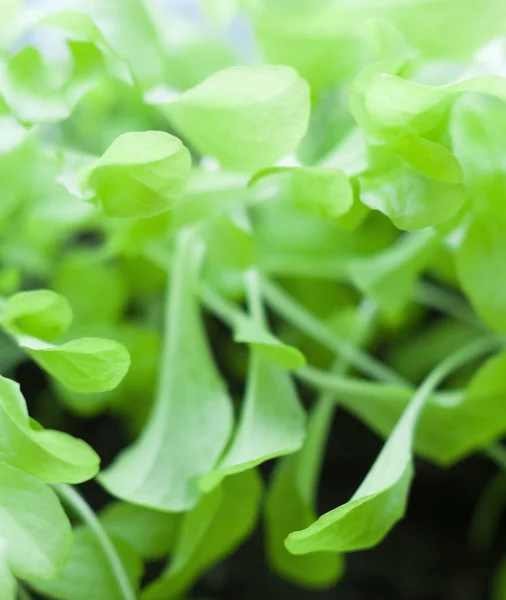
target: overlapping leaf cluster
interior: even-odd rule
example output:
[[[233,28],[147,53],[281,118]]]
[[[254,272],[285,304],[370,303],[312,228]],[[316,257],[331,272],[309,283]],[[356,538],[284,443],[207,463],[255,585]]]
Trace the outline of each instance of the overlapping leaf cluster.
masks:
[[[23,394],[13,379],[0,378],[0,600],[14,600],[18,583],[57,600],[162,600],[185,597],[202,574],[237,548],[260,522],[265,529],[266,557],[275,573],[305,587],[333,586],[345,572],[345,553],[376,546],[405,513],[416,454],[445,467],[488,447],[506,432],[504,335],[506,331],[506,42],[506,4],[501,0],[202,0],[206,24],[200,27],[169,15],[149,0],[74,0],[57,9],[24,6],[21,0],[3,0],[0,7],[0,278],[3,375],[13,377],[20,362],[32,360],[49,376],[45,401],[85,418],[108,411],[120,419],[131,441],[105,470],[89,444],[30,419]],[[317,491],[326,442],[337,403],[387,440],[380,454],[351,500],[318,517]],[[115,500],[96,517],[67,485],[95,478]],[[254,47],[253,57],[226,40],[229,23],[248,24]],[[144,563],[162,559],[168,564],[157,580],[140,585]],[[85,521],[71,527],[54,491]],[[265,485],[258,466],[277,458],[273,475]],[[227,334],[212,336],[211,317],[227,326]]]

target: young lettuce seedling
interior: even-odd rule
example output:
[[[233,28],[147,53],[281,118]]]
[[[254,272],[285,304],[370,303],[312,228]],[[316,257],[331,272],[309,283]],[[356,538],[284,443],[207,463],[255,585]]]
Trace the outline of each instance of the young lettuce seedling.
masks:
[[[406,513],[417,456],[445,468],[481,451],[505,468],[505,452],[498,442],[505,433],[506,225],[506,56],[504,39],[489,43],[506,31],[506,5],[503,0],[404,1],[202,0],[201,10],[215,25],[200,27],[169,15],[149,0],[106,0],[35,10],[7,0],[0,7],[0,600],[40,596],[53,600],[165,600],[185,598],[206,573],[237,550],[263,522],[266,560],[274,574],[309,590],[332,587],[347,575],[346,553],[377,547]],[[337,405],[354,416],[385,442],[362,482],[348,501],[331,497],[330,510],[319,515],[321,475]],[[224,25],[249,22],[253,55],[230,45]],[[99,507],[71,486],[95,479],[108,501]],[[146,567],[153,560],[164,561],[157,577]],[[29,361],[36,376],[30,386],[23,365]]]

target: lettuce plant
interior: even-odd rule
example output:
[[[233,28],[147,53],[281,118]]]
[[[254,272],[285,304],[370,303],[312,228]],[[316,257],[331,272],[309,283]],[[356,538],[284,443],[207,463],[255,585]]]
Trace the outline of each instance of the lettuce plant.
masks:
[[[303,587],[318,589],[336,585],[346,572],[346,554],[378,546],[405,514],[417,455],[444,468],[474,453],[484,453],[505,469],[506,453],[499,441],[506,432],[506,144],[506,4],[501,0],[202,0],[200,25],[188,23],[146,0],[75,0],[55,9],[5,0],[0,3],[0,343],[0,600],[37,597],[61,600],[166,600],[191,597],[192,587],[204,573],[236,550],[257,527],[263,527],[266,560],[275,574]],[[319,516],[317,488],[336,406],[353,414],[385,441],[381,451],[350,500]],[[120,421],[127,443],[105,466],[89,443],[51,426],[55,408],[84,420],[108,412]],[[43,409],[33,419],[16,378],[27,360],[44,373]],[[96,511],[74,486],[96,478],[110,502]],[[253,56],[233,46],[227,36],[232,22],[251,32]],[[155,579],[142,575],[150,560],[166,565]],[[268,478],[262,464],[275,461]]]

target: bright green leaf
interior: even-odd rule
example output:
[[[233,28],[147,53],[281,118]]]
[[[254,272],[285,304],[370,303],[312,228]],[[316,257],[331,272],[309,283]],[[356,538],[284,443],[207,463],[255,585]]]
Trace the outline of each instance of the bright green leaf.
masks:
[[[66,102],[63,89],[54,84],[55,75],[54,70],[54,65],[50,66],[47,58],[36,48],[32,46],[26,46],[7,60],[0,60],[0,95],[4,97],[7,104],[21,121],[30,122],[51,122],[65,119],[69,113],[69,108]]]
[[[406,135],[396,139],[389,144],[371,147],[371,169],[359,178],[361,200],[372,209],[379,210],[388,216],[399,229],[410,230],[420,229],[446,222],[457,213],[464,204],[466,197],[463,172],[455,156],[442,146],[414,135]]]
[[[21,292],[10,297],[4,305],[2,319],[4,324],[20,333],[41,339],[45,341],[51,341],[62,337],[70,326],[73,317],[69,302],[62,296],[49,290],[35,290],[37,291]]]
[[[252,468],[265,461],[294,452],[301,447],[306,433],[305,412],[298,398],[295,387],[288,373],[277,365],[272,363],[288,358],[292,361],[302,355],[293,356],[293,349],[280,344],[264,329],[264,320],[261,293],[259,287],[257,272],[248,272],[245,276],[248,297],[251,307],[251,320],[256,327],[249,327],[247,331],[236,330],[235,335],[243,333],[243,338],[252,343],[245,395],[238,425],[232,442],[205,485],[214,483],[227,474],[240,472]]]
[[[347,176],[340,170],[321,167],[300,168],[274,167],[258,172],[250,181],[250,186],[263,177],[274,175],[280,175],[288,180],[287,192],[299,210],[321,217],[335,218],[346,214],[351,208],[353,204],[353,189]]]
[[[70,390],[75,392],[86,393],[93,393],[107,391],[115,388],[122,380],[127,372],[130,365],[130,357],[124,346],[116,341],[98,338],[81,338],[58,345],[52,345],[37,339],[26,336],[17,336],[18,343],[40,366]]]
[[[167,212],[149,218],[128,220],[123,219],[112,222],[112,234],[111,245],[118,252],[128,257],[137,257],[144,249],[148,243],[154,239],[163,237],[167,232],[172,221],[172,214]]]
[[[296,149],[307,129],[310,105],[308,86],[293,69],[281,66],[245,66],[226,69],[212,75],[199,85],[185,92],[174,102],[166,106],[166,111],[176,127],[196,148],[200,153],[215,156],[223,166],[236,170],[255,171],[275,163]]]
[[[312,104],[311,116],[308,131],[295,154],[301,164],[329,168],[334,168],[333,164],[327,164],[328,160],[336,150],[336,146],[340,147],[355,124],[349,109],[349,94],[344,89],[338,88],[321,95],[314,100]]]
[[[269,362],[284,368],[292,370],[297,369],[305,365],[306,361],[304,356],[297,348],[285,344],[261,326],[251,318],[243,318],[237,320],[234,330],[234,341],[249,344],[262,360],[260,362]]]
[[[4,463],[0,463],[0,522],[1,536],[5,543],[5,558],[13,574],[20,578],[29,580],[34,578],[53,579],[64,566],[70,554],[72,545],[72,534],[70,524],[54,492],[45,484],[28,474]]]
[[[299,400],[294,386],[288,374],[279,367],[271,364],[253,351],[250,363],[246,391],[240,419],[231,445],[223,458],[216,467],[216,472],[210,475],[209,481],[213,482],[227,474],[241,472],[273,458],[292,453],[301,447],[305,434],[305,414]]]
[[[305,554],[320,551],[330,551],[343,552],[370,548],[380,542],[390,530],[403,516],[405,512],[413,471],[413,447],[415,439],[415,430],[427,400],[441,380],[455,369],[489,351],[492,347],[492,339],[484,338],[456,352],[436,367],[418,389],[396,424],[382,450],[366,477],[353,496],[348,502],[325,514],[306,529],[291,533],[286,540],[287,549],[295,554]]]
[[[39,151],[33,134],[20,125],[14,117],[8,115],[0,117],[0,177],[2,181],[2,202],[0,208],[0,218],[2,222],[14,212],[31,192],[31,185],[34,175],[32,171],[32,178],[26,180],[22,178],[22,172],[29,167],[31,171],[36,169],[35,165],[39,159],[38,155]]]
[[[100,519],[108,534],[115,539],[123,540],[143,558],[152,560],[165,557],[173,550],[181,518],[179,514],[160,512],[143,507],[121,502],[117,502],[108,506],[100,515]]]
[[[142,600],[169,600],[180,597],[192,584],[195,579],[235,549],[252,531],[256,523],[262,491],[261,479],[254,469],[226,478],[221,485],[204,496],[199,504],[184,516],[172,560],[167,570],[161,577],[146,588],[141,596]]]
[[[20,272],[16,268],[10,267],[0,268],[0,294],[5,295],[9,295],[13,293],[20,288],[21,282],[21,276]]]
[[[446,0],[442,2],[430,0],[347,0],[370,17],[375,14],[393,23],[402,33],[412,46],[421,51],[425,57],[455,60],[468,59],[483,44],[502,33],[506,26],[506,10],[502,0]],[[460,25],[455,28],[455,22]]]
[[[330,0],[261,0],[261,3],[265,4],[267,8],[283,11],[295,11],[301,13],[304,11],[310,12],[311,10],[319,9],[329,4]]]
[[[170,210],[182,196],[186,182],[190,174],[191,160],[189,152],[178,138],[161,131],[127,133],[119,136],[96,163],[86,170],[83,183],[94,191],[106,215],[110,217],[130,217],[145,218],[154,216]]]
[[[453,108],[451,119],[451,132],[453,149],[464,170],[471,200],[477,211],[492,212],[504,220],[506,216],[506,205],[504,201],[506,194],[506,176],[504,170],[504,162],[506,158],[506,153],[503,142],[506,132],[506,106],[504,102],[496,99],[475,95],[469,95],[460,98]]]
[[[21,468],[44,481],[53,482],[79,483],[94,477],[99,470],[99,457],[86,443],[63,432],[33,428],[30,422],[25,401],[18,384],[0,376],[0,412],[2,417],[0,421],[0,450],[3,460]]]
[[[477,77],[438,87],[434,87],[408,80],[389,74],[378,72],[371,77],[365,87],[365,97],[366,121],[360,120],[361,125],[368,129],[370,123],[379,127],[387,138],[395,136],[408,131],[419,135],[427,132],[434,128],[441,119],[445,110],[451,102],[455,100],[456,95],[466,92],[472,92],[496,97],[502,100],[506,100],[506,79],[498,76],[487,76]]]
[[[213,469],[230,436],[232,424],[231,404],[223,383],[214,365],[201,323],[195,281],[198,269],[199,248],[188,231],[180,235],[174,261],[168,296],[165,347],[160,361],[159,386],[150,418],[137,441],[123,452],[100,477],[100,481],[109,492],[122,499],[156,509],[177,512],[187,510],[196,504],[200,496],[199,479]]]
[[[504,233],[505,222],[495,217],[486,215],[480,216],[476,215],[473,219],[457,252],[456,259],[458,274],[461,284],[473,306],[481,317],[492,329],[501,333],[506,333],[506,290],[496,283],[506,278],[506,237]]]
[[[85,94],[103,78],[107,71],[108,66],[102,51],[94,41],[68,39],[64,53],[64,60],[55,60],[42,44],[40,47],[26,46],[7,59],[0,61],[0,93],[14,114],[23,122],[40,123],[62,121],[69,117],[75,107]],[[120,75],[119,70],[111,65],[111,75]]]
[[[74,542],[71,555],[63,570],[59,574],[57,578],[50,581],[29,581],[35,590],[55,600],[124,600],[124,595],[118,587],[117,581],[109,566],[108,562],[104,559],[102,548],[97,542],[95,535],[88,529],[82,526],[74,529]],[[142,563],[134,550],[127,544],[121,540],[114,539],[114,544],[127,573],[133,586],[138,589],[142,572]]]
[[[276,64],[285,64],[291,66],[306,79],[316,93],[344,82],[352,76],[366,63],[369,52],[358,32],[358,22],[352,10],[343,9],[332,4],[328,7],[314,8],[308,12],[264,10],[255,21],[255,35],[262,53],[269,62]]]
[[[143,89],[148,89],[166,81],[168,72],[166,50],[163,38],[163,29],[165,25],[162,12],[154,10],[153,3],[143,0],[109,0],[106,5],[100,0],[80,0],[76,3],[79,10],[90,17],[95,27],[107,41],[117,55],[126,61],[135,79]]]
[[[78,97],[88,90],[103,74],[118,78],[128,84],[132,84],[132,76],[125,63],[117,56],[95,21],[88,15],[83,12],[57,6],[55,11],[51,10],[42,13],[42,20],[37,24],[44,28],[49,28],[63,34],[73,58],[73,68],[68,85],[73,96]]]
[[[6,542],[2,539],[0,542],[0,600],[16,600],[17,583],[9,568],[6,557]]]
[[[114,390],[102,393],[92,393],[86,394],[73,392],[56,382],[55,389],[59,398],[69,409],[82,418],[93,417],[109,408],[112,412],[129,421],[133,430],[136,434],[148,415],[154,393],[161,344],[158,333],[154,329],[131,323],[126,323],[120,327],[111,330],[115,337],[124,345],[131,357],[131,365],[125,377]]]

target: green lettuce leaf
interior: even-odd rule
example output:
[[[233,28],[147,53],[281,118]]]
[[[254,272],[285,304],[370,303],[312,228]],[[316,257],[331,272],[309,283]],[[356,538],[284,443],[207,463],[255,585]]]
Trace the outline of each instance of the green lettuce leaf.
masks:
[[[171,209],[182,196],[186,182],[190,174],[191,158],[188,151],[179,139],[167,133],[159,131],[126,133],[116,138],[99,160],[87,169],[83,175],[83,185],[93,190],[106,215],[110,217],[127,217],[146,218],[155,216]]]
[[[39,581],[31,580],[30,585],[38,592],[56,600],[124,600],[124,595],[118,587],[117,581],[110,569],[108,562],[104,560],[101,546],[97,543],[94,533],[84,526],[80,526],[73,530],[74,543],[71,554],[63,569],[56,578],[49,581]],[[143,568],[140,560],[135,551],[127,544],[121,540],[114,540],[115,547],[134,588],[138,590]]]
[[[11,571],[16,577],[29,580],[37,578],[48,580],[57,576],[67,562],[72,546],[72,533],[70,524],[55,494],[48,486],[32,476],[5,463],[0,463],[0,526],[2,533],[1,537],[5,543],[5,559]]]
[[[98,338],[81,338],[57,345],[50,344],[38,339],[22,335],[16,338],[19,344],[39,366],[73,392],[88,393],[104,392],[115,388],[122,380],[127,372],[130,365],[130,357],[124,346],[116,341]]]
[[[4,325],[22,334],[35,337],[45,341],[51,341],[62,337],[68,330],[73,319],[72,311],[68,302],[64,297],[50,290],[37,290],[26,292],[20,292],[8,298],[3,307],[2,318]]]
[[[504,200],[506,193],[506,175],[503,167],[506,156],[503,141],[506,131],[506,108],[503,101],[479,95],[465,95],[458,100],[452,110],[450,128],[453,150],[464,170],[471,201],[476,211],[494,214],[506,221],[506,207]]]
[[[0,60],[0,95],[11,110],[22,121],[32,123],[45,123],[63,121],[71,115],[75,107],[90,90],[106,77],[117,78],[129,83],[131,79],[123,64],[111,51],[91,22],[82,22],[87,18],[77,13],[60,13],[47,15],[47,10],[26,19],[25,25],[30,21],[32,26],[43,28],[42,37],[48,28],[57,28],[57,37],[63,42],[59,48],[61,54],[63,49],[64,60],[56,60],[44,43],[38,44],[34,35],[34,45],[27,45],[11,55]]]
[[[300,448],[305,436],[305,412],[298,398],[296,390],[289,374],[275,363],[287,358],[300,360],[300,356],[293,356],[294,350],[270,339],[268,331],[259,337],[257,333],[263,330],[265,322],[257,272],[250,271],[245,276],[248,297],[251,307],[251,320],[259,328],[241,332],[246,334],[244,340],[252,343],[245,395],[237,428],[229,447],[214,471],[204,481],[204,487],[213,485],[227,474],[236,473],[252,468],[265,461],[294,452]]]
[[[100,513],[100,519],[108,534],[114,539],[123,540],[143,558],[151,560],[164,558],[173,550],[177,537],[178,528],[181,520],[181,515],[173,513],[166,513],[122,502],[114,502]]]
[[[273,164],[295,150],[307,130],[310,106],[308,85],[292,68],[280,66],[245,66],[226,69],[213,74],[199,85],[185,92],[164,109],[176,128],[200,153],[212,155],[218,159],[223,167],[242,171],[255,171]]]
[[[55,74],[55,67],[44,54],[37,48],[33,46],[26,46],[7,59],[1,57],[0,62],[0,95],[12,111],[23,122],[49,122],[63,120],[71,113],[65,97],[64,90],[54,84]]]
[[[280,367],[291,370],[297,369],[304,366],[306,362],[304,355],[295,347],[285,344],[267,330],[260,324],[251,318],[244,317],[244,318],[237,319],[234,330],[234,341],[242,343],[246,343],[250,345],[254,353],[258,356],[261,363],[271,363]]]
[[[252,531],[256,523],[262,492],[261,479],[254,469],[228,477],[217,487],[203,497],[199,504],[183,517],[179,534],[170,565],[159,579],[147,586],[141,596],[142,600],[169,600],[180,597],[200,575],[233,551]]]
[[[288,183],[286,192],[300,211],[322,217],[336,218],[345,214],[353,207],[353,188],[347,176],[340,170],[321,167],[298,168],[292,167],[273,167],[259,172],[250,181],[249,185],[253,185],[259,180],[265,177],[279,175]]]
[[[161,11],[154,11],[153,3],[142,0],[110,0],[106,5],[100,0],[80,0],[74,5],[78,12],[88,16],[96,28],[118,56],[122,58],[128,65],[136,82],[144,89],[148,89],[166,81],[168,75],[167,54],[165,44],[163,40],[163,21]]]
[[[136,504],[171,512],[186,511],[197,503],[201,494],[199,480],[213,469],[228,441],[232,426],[232,413],[230,400],[212,359],[200,318],[196,286],[196,281],[200,251],[190,232],[183,232],[178,239],[168,297],[165,346],[160,365],[158,390],[150,417],[139,438],[116,459],[100,476],[101,484],[113,495]]]
[[[360,125],[364,128],[380,134],[386,139],[391,139],[404,133],[422,135],[434,129],[441,120],[445,112],[458,95],[468,92],[478,93],[506,100],[506,78],[492,75],[477,77],[437,87],[426,85],[381,72],[381,65],[379,69],[371,70],[363,84],[364,104],[364,113],[354,113]]]
[[[413,473],[413,450],[416,428],[425,405],[437,385],[454,370],[491,350],[497,341],[490,338],[483,338],[456,352],[436,367],[417,390],[396,424],[382,450],[365,478],[351,499],[346,503],[320,517],[316,522],[303,530],[291,533],[286,540],[287,549],[295,554],[304,554],[321,551],[347,552],[369,548],[378,544],[404,515]]]
[[[273,458],[294,452],[301,447],[305,434],[305,414],[297,396],[295,388],[288,375],[279,367],[271,364],[254,352],[250,362],[245,398],[236,432],[229,449],[212,474],[205,481],[205,486],[214,483],[225,475],[244,471]]]
[[[490,328],[501,333],[506,333],[506,308],[505,301],[506,290],[496,284],[505,277],[506,265],[506,238],[504,234],[506,221],[488,214],[474,216],[456,253],[456,262],[459,279],[464,290],[475,310]]]
[[[0,423],[0,452],[3,460],[16,466],[47,482],[57,482],[78,483],[93,478],[98,471],[100,459],[88,444],[63,432],[33,428],[28,414],[25,400],[17,383],[0,376],[0,412],[2,416]]]
[[[17,583],[9,568],[7,561],[6,550],[6,542],[2,539],[0,542],[0,600],[15,600],[16,598]]]
[[[506,25],[506,10],[501,0],[446,0],[442,2],[429,0],[348,0],[346,1],[370,16],[375,14],[391,22],[399,29],[410,44],[422,53],[425,57],[457,60],[468,59],[482,44],[495,37],[502,34]],[[433,35],[437,31],[441,35]],[[455,22],[460,25],[455,28]]]
[[[391,219],[397,228],[405,230],[416,230],[443,223],[455,216],[464,204],[466,197],[463,172],[455,156],[441,145],[411,134],[406,134],[395,139],[388,144],[370,146],[370,169],[359,178],[361,200],[370,208],[381,211]]]
[[[270,1],[267,9],[261,12],[254,22],[254,32],[262,53],[269,63],[284,64],[292,67],[309,82],[313,91],[318,93],[330,87],[341,84],[354,75],[367,61],[370,53],[361,36],[359,24],[353,9],[338,7],[334,5],[315,7],[310,11],[286,11],[272,10]]]

